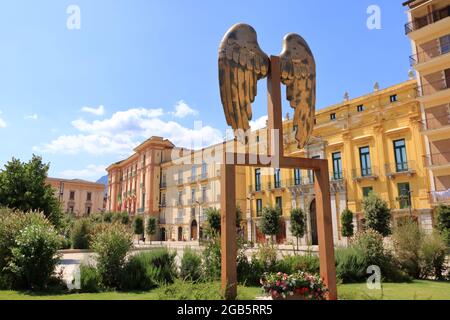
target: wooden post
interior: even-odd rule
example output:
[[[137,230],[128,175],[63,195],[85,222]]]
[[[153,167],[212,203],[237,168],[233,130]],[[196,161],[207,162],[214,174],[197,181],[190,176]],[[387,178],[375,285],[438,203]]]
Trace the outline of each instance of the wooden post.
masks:
[[[320,170],[314,170],[315,180],[316,208],[318,236],[320,267],[320,274],[329,290],[328,300],[337,300],[336,273],[335,267],[334,248],[332,222],[331,205],[330,200],[329,181],[328,162],[322,160],[322,164]]]
[[[221,180],[221,264],[221,284],[223,296],[227,300],[234,300],[237,295],[237,250],[236,217],[236,205],[235,182],[235,165],[226,163],[226,156],[224,156],[224,162],[221,166],[222,179]]]
[[[283,156],[283,134],[282,113],[281,90],[281,82],[280,59],[278,56],[270,56],[270,72],[267,79],[268,95],[268,148],[270,156],[282,158]],[[277,129],[278,131],[278,137],[275,135]]]

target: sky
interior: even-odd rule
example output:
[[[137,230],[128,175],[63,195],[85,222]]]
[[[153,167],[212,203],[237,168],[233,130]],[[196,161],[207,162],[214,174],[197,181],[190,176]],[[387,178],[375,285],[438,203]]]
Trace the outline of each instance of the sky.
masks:
[[[283,36],[290,32],[299,33],[307,40],[315,56],[317,67],[317,110],[341,102],[346,91],[352,98],[371,92],[376,81],[382,88],[408,80],[410,44],[404,33],[404,25],[407,19],[402,1],[382,0],[353,0],[331,1],[284,0],[277,5],[276,1],[150,0],[43,0],[39,1],[7,0],[0,2],[0,168],[13,157],[28,161],[33,153],[42,156],[45,162],[50,162],[50,176],[65,178],[79,178],[94,181],[104,175],[107,166],[132,154],[133,148],[151,136],[163,136],[179,146],[192,147],[192,141],[199,138],[204,146],[222,141],[227,127],[219,95],[217,61],[219,44],[226,31],[235,23],[246,22],[256,29],[260,46],[268,54],[280,54]],[[264,125],[267,111],[264,80],[258,84],[259,94],[253,106],[253,129]],[[368,28],[367,21],[372,15],[366,11],[373,4],[380,9],[380,28]],[[283,104],[283,113],[290,111],[288,106]]]

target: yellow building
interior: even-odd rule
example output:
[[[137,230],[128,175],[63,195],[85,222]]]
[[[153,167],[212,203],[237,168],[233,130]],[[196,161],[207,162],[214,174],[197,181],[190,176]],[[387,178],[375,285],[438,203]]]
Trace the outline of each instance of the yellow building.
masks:
[[[356,213],[354,224],[360,228],[364,218],[361,206],[363,197],[372,191],[381,196],[389,205],[393,213],[393,224],[397,218],[411,214],[417,217],[424,229],[431,230],[432,220],[426,178],[426,172],[422,159],[424,148],[420,131],[420,108],[416,99],[417,85],[414,79],[382,90],[376,88],[373,93],[337,104],[316,112],[315,127],[310,142],[304,150],[297,151],[293,133],[293,125],[291,120],[285,120],[284,125],[286,154],[312,158],[328,159],[329,163],[333,232],[336,245],[342,240],[340,234],[340,214],[346,207]],[[247,206],[252,218],[248,222],[249,237],[258,240],[263,238],[257,227],[258,217],[265,206],[281,206],[285,222],[285,227],[278,237],[279,243],[292,239],[289,230],[289,220],[290,210],[294,207],[303,209],[307,217],[307,234],[302,243],[317,244],[314,189],[312,174],[306,170],[270,169],[247,168],[247,183],[250,187]],[[256,134],[265,135],[265,129]]]
[[[411,64],[417,72],[418,90],[418,99],[421,110],[421,130],[425,143],[424,161],[428,170],[430,193],[430,197],[433,207],[441,203],[450,204],[450,0],[405,1],[404,5],[408,7],[408,22],[404,28],[412,43],[413,54],[410,58]]]
[[[53,187],[55,196],[58,198],[62,206],[64,212],[69,213],[77,217],[89,216],[89,215],[103,212],[104,206],[105,185],[78,179],[71,179],[47,178],[46,182]]]
[[[355,226],[360,227],[364,219],[361,206],[362,197],[372,191],[380,195],[393,210],[393,223],[400,217],[413,214],[424,228],[430,231],[432,224],[431,210],[427,186],[427,171],[421,158],[425,150],[421,133],[420,119],[421,113],[419,104],[416,99],[417,85],[415,79],[353,99],[325,108],[316,113],[315,128],[309,144],[304,150],[297,150],[293,132],[293,124],[288,115],[284,122],[285,155],[329,159],[332,216],[335,243],[340,244],[340,214],[347,207],[355,213]],[[223,144],[193,151],[177,148],[169,141],[159,137],[152,137],[136,148],[132,156],[107,168],[109,175],[109,192],[107,210],[126,211],[132,215],[139,214],[152,215],[159,218],[160,232],[156,239],[186,241],[197,239],[204,219],[203,210],[211,206],[220,209],[220,167]],[[303,209],[307,217],[307,234],[301,243],[317,244],[314,192],[311,173],[304,170],[282,170],[250,168],[237,168],[236,198],[239,206],[245,214],[244,232],[249,240],[257,241],[263,238],[257,227],[258,216],[265,206],[281,206],[283,214],[283,227],[278,237],[280,243],[291,241],[289,216],[292,208],[298,207]],[[266,139],[266,129],[253,132],[251,140],[262,144]]]

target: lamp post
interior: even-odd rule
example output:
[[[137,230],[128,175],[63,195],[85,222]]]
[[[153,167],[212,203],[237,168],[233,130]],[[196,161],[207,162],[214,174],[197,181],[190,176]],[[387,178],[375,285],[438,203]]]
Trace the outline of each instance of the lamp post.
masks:
[[[253,242],[253,230],[252,207],[252,202],[253,198],[254,197],[250,196],[246,199],[249,200],[249,209],[250,213],[249,215],[250,227],[250,241]]]

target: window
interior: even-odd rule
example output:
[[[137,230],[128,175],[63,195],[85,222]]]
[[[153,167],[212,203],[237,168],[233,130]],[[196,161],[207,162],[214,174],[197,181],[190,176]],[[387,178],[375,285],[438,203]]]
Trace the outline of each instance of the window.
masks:
[[[182,220],[183,218],[183,209],[178,209],[177,218],[177,219]]]
[[[364,147],[359,148],[360,159],[361,169],[361,176],[365,177],[367,176],[371,176],[372,174],[371,165],[370,154],[370,150],[368,146]]]
[[[276,188],[280,188],[281,186],[281,181],[280,170],[278,167],[276,170],[275,168],[274,177],[274,187]]]
[[[257,168],[259,169],[255,169],[255,191],[261,191],[261,169]]]
[[[70,195],[69,199],[72,200],[76,199],[75,198],[75,191],[70,191]]]
[[[92,195],[92,193],[91,192],[87,192],[87,199],[85,200],[90,201],[91,201]]]
[[[301,170],[299,168],[295,168],[297,169],[294,169],[294,184],[297,186],[301,184]]]
[[[164,193],[162,193],[160,197],[161,199],[161,206],[165,207],[166,205],[166,194]]]
[[[281,214],[282,214],[282,198],[283,197],[279,196],[275,198],[276,202],[276,208],[278,208],[279,209]]]
[[[256,142],[259,143],[260,141],[260,137],[258,134],[256,137]]]
[[[370,193],[373,192],[373,187],[369,186],[370,187],[364,187],[362,188],[363,194],[363,196],[364,198],[369,196]]]
[[[191,217],[194,218],[195,218],[196,213],[195,206],[193,207],[191,207]]]
[[[191,181],[195,181],[195,180],[197,169],[196,165],[193,165],[191,169]]]
[[[142,210],[146,209],[145,208],[145,198],[146,194],[144,193],[142,193],[141,206]]]
[[[191,190],[191,200],[192,204],[194,204],[196,200],[196,190],[197,189],[193,188]]]
[[[142,162],[144,168],[146,164],[146,156],[144,153],[143,158]]]
[[[184,171],[180,170],[178,172],[178,184],[182,184],[183,182],[183,172]]]
[[[208,187],[204,186],[202,188],[202,202],[205,203],[207,202],[207,188]]]
[[[316,125],[317,122],[315,117],[313,120],[314,125]]]
[[[207,176],[207,165],[204,161],[202,164],[201,175],[202,179],[205,179]]]
[[[358,105],[357,108],[357,112],[363,112],[365,110],[364,105]]]
[[[330,120],[334,121],[335,119],[336,121],[336,113],[331,113],[330,116]]]
[[[298,128],[298,125],[293,125],[293,132],[296,132]]]
[[[406,149],[405,139],[401,139],[393,142],[394,146],[394,150],[396,165],[396,172],[403,172],[408,171],[408,165]]]
[[[314,177],[314,173],[313,170],[308,170],[308,179],[310,184],[313,184],[315,181]],[[313,156],[312,159],[320,159],[320,157],[318,154],[317,156]]]
[[[445,54],[450,52],[450,35],[445,35],[447,36],[444,36],[439,39],[440,43],[441,54]]]
[[[74,212],[74,207],[72,206],[69,207],[69,211],[72,215]]]
[[[332,154],[333,168],[333,179],[335,180],[339,180],[343,179],[342,165],[341,152],[337,152]]]
[[[86,215],[88,215],[88,217],[91,213],[91,208],[89,205],[86,209]]]
[[[410,187],[409,183],[398,183],[397,188],[398,186],[398,198],[400,209],[405,209],[410,207],[410,199],[411,201],[410,194]]]
[[[178,205],[181,206],[182,204],[182,197],[183,193],[184,192],[180,191],[178,193]]]
[[[397,94],[392,95],[390,97],[390,101],[391,103],[396,102],[398,101],[398,97]]]
[[[262,212],[262,199],[256,199],[256,206],[257,216],[261,216]]]

